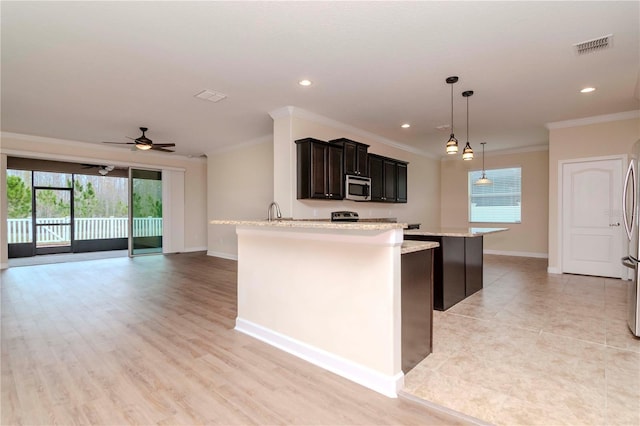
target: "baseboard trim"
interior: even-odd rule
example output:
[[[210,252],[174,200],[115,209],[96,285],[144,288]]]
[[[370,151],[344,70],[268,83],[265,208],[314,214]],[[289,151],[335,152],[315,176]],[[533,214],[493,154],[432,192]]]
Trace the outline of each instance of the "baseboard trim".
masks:
[[[9,266],[8,263],[0,263],[0,270],[4,269],[8,269]]]
[[[563,273],[561,269],[557,267],[548,267],[547,270],[548,273],[557,274],[561,274]]]
[[[446,420],[452,424],[459,423],[481,426],[489,426],[492,424],[479,419],[454,410],[448,408],[430,401],[422,399],[405,391],[400,391],[399,396],[401,399],[405,399],[419,405],[426,407],[430,410],[436,411],[443,416],[448,417]]]
[[[397,398],[399,392],[404,385],[404,374],[400,372],[392,376],[386,375],[354,362],[277,332],[244,319],[237,317],[235,330],[244,333],[315,365],[391,398]]]
[[[205,246],[201,247],[194,247],[184,248],[183,252],[194,252],[203,251],[207,251],[207,247]]]
[[[235,255],[227,253],[211,251],[207,251],[207,256],[218,257],[225,259],[238,261],[238,258],[237,254]]]
[[[508,256],[523,257],[542,258],[548,258],[548,254],[546,253],[527,252],[513,251],[489,250],[483,250],[483,254],[499,255]]]

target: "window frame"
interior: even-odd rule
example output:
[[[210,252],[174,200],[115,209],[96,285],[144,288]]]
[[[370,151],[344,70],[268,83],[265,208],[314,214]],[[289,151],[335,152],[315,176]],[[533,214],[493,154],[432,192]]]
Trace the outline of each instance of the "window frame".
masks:
[[[514,165],[512,166],[498,167],[484,170],[487,177],[493,181],[496,180],[490,176],[491,172],[513,169],[519,169],[520,173],[520,189],[519,193],[515,192],[505,193],[499,195],[506,196],[519,196],[520,200],[519,212],[519,216],[518,220],[509,221],[499,220],[484,221],[472,220],[472,197],[481,197],[485,194],[473,194],[472,189],[473,190],[475,180],[479,177],[472,174],[480,174],[482,170],[468,170],[467,176],[468,190],[467,198],[468,210],[468,222],[474,224],[490,223],[495,224],[522,224],[522,169],[523,169],[521,165]],[[486,194],[487,198],[498,195],[496,194]]]

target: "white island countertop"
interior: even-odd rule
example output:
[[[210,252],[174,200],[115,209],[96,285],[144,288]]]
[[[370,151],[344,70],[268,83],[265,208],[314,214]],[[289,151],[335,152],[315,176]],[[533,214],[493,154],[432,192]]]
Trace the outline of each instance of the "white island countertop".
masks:
[[[264,220],[211,220],[209,224],[226,225],[234,225],[281,228],[296,228],[319,229],[336,229],[359,230],[381,230],[402,229],[407,228],[408,224],[404,223],[370,222],[361,221],[359,222],[341,222],[319,221],[304,219],[289,220],[284,219],[270,221]]]
[[[420,230],[422,229],[405,230],[403,235],[432,236],[455,237],[476,237],[498,232],[506,231],[510,228],[451,228],[429,229]]]

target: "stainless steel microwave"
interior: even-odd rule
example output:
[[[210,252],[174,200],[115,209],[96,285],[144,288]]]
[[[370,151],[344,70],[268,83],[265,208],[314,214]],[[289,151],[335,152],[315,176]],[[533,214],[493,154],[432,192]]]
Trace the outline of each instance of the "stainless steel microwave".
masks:
[[[371,179],[367,177],[358,176],[350,175],[346,175],[345,180],[345,199],[359,201],[369,201],[371,197]]]

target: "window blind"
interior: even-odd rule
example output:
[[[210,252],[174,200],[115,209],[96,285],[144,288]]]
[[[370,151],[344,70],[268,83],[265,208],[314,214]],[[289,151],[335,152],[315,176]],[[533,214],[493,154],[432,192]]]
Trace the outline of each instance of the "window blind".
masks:
[[[493,169],[485,171],[486,177],[493,182],[488,185],[476,185],[475,182],[482,176],[482,171],[472,171],[468,173],[469,197],[469,222],[496,223],[521,223],[521,167],[512,167],[514,168]]]

